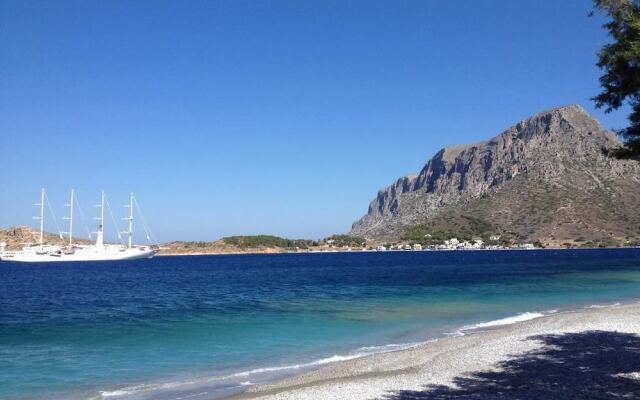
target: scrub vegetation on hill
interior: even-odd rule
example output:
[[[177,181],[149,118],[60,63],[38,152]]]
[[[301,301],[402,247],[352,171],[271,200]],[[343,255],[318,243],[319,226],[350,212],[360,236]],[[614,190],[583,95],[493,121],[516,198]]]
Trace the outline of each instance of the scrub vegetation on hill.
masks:
[[[322,241],[326,243],[338,247],[359,247],[365,245],[365,239],[359,236],[355,236],[343,234],[338,234],[327,237]]]
[[[286,248],[306,248],[312,246],[316,246],[318,243],[312,240],[300,239],[288,239],[270,235],[254,235],[252,236],[232,236],[221,239],[225,244],[232,245],[242,249],[249,248],[269,247]]]
[[[486,242],[490,242],[491,236],[496,235],[496,228],[488,221],[482,218],[470,215],[463,214],[457,215],[454,214],[443,220],[436,218],[429,220],[422,224],[407,229],[402,236],[402,239],[414,243],[419,243],[423,245],[434,245],[441,244],[446,240],[452,238],[469,241],[479,238]],[[512,235],[507,235],[511,239]],[[508,244],[510,240],[505,240]]]

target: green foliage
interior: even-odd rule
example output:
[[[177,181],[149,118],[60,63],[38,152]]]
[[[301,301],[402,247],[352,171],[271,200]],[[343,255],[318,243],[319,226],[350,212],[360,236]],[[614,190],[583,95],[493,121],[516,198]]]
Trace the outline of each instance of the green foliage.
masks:
[[[334,245],[340,247],[360,247],[365,243],[365,239],[361,237],[342,234],[337,234],[326,238],[323,241],[326,243],[330,241]]]
[[[256,235],[252,236],[236,236],[226,237],[221,240],[228,245],[233,245],[242,248],[272,247],[285,248],[306,248],[317,245],[317,242],[311,240],[299,239],[294,240],[290,239],[287,239],[271,235]]]
[[[632,111],[628,118],[630,123],[628,127],[618,131],[625,141],[625,147],[616,150],[613,155],[622,158],[627,158],[640,156],[640,2],[631,0],[594,0],[596,10],[604,11],[610,19],[603,26],[609,33],[614,42],[602,46],[598,54],[598,66],[605,72],[600,78],[602,92],[594,98],[597,108],[605,107],[605,112],[609,113],[627,103],[631,106]]]
[[[428,246],[441,244],[446,240],[454,237],[460,240],[464,240],[471,241],[473,238],[480,237],[487,241],[489,236],[495,233],[495,229],[491,223],[484,219],[479,217],[468,215],[460,215],[449,219],[444,223],[440,222],[428,221],[423,224],[412,227],[405,231],[402,237],[403,240]]]
[[[434,230],[433,227],[427,224],[415,226],[405,231],[401,239],[413,243],[419,243],[423,245],[429,246],[441,244],[448,239],[456,235],[445,230]]]
[[[469,221],[469,229],[472,234],[476,236],[484,235],[486,233],[492,231],[493,227],[491,223],[483,219],[478,217],[462,215],[464,216],[461,216]]]

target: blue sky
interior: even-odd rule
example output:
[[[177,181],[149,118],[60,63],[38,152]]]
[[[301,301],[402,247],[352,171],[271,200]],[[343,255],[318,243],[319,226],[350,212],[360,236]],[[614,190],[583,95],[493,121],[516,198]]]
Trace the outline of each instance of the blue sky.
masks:
[[[364,214],[378,189],[391,183],[399,176],[417,172],[436,151],[444,146],[485,140],[531,114],[556,106],[579,103],[611,129],[625,124],[625,112],[604,115],[589,99],[599,92],[595,51],[609,39],[601,28],[604,16],[586,17],[593,5],[590,0],[540,1],[252,1],[0,1],[0,226],[31,224],[40,187],[46,186],[59,218],[70,187],[74,187],[88,217],[101,189],[105,189],[117,214],[129,191],[135,191],[146,217],[159,240],[213,240],[225,235],[269,233],[292,237],[319,238],[332,233],[348,231],[352,222]]]

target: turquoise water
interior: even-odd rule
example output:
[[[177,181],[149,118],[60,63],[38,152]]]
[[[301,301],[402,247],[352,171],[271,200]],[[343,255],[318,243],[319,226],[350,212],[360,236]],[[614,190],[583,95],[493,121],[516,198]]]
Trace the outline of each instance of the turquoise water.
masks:
[[[162,257],[141,261],[36,265],[0,264],[0,399],[180,399],[210,399],[239,391],[248,386],[342,359],[399,348],[455,332],[462,327],[530,312],[541,312],[640,299],[640,250],[636,249],[604,250],[354,253],[173,257]]]

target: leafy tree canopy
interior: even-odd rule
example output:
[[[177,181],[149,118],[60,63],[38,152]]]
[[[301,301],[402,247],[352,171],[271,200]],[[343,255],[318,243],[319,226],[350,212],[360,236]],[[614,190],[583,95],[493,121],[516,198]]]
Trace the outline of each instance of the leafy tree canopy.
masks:
[[[599,78],[602,89],[600,94],[593,98],[598,108],[604,107],[607,113],[617,109],[627,102],[633,108],[629,118],[629,126],[617,132],[624,138],[626,147],[616,150],[615,155],[622,158],[640,157],[640,0],[594,0],[596,10],[603,11],[609,16],[609,20],[603,26],[612,38],[613,42],[603,46],[598,53],[598,65],[605,73]]]

